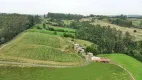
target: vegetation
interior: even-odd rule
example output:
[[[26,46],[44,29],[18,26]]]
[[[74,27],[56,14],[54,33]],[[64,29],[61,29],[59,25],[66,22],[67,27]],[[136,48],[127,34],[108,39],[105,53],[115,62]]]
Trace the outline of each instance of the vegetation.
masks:
[[[77,43],[86,47],[86,52],[91,52],[95,55],[106,57],[110,58],[113,62],[122,65],[135,75],[133,76],[138,80],[142,78],[138,75],[142,75],[142,70],[139,70],[142,66],[139,61],[142,61],[142,38],[136,41],[135,38],[142,37],[140,29],[131,28],[131,31],[129,31],[130,27],[134,27],[134,22],[123,15],[119,16],[111,17],[99,15],[95,15],[91,14],[90,16],[86,16],[88,18],[82,18],[85,16],[79,15],[74,14],[52,13],[48,13],[48,15],[44,15],[44,19],[40,23],[39,16],[23,15],[15,14],[0,14],[0,44],[8,41],[14,37],[19,33],[25,30],[27,30],[0,49],[0,61],[7,61],[24,62],[42,64],[55,65],[80,65],[85,63],[85,57],[78,55],[73,49],[73,41]],[[38,79],[43,80],[47,79],[54,80],[77,80],[75,79],[82,80],[95,80],[93,79],[100,80],[130,80],[131,78],[127,72],[118,66],[111,64],[93,63],[87,66],[68,68],[56,68],[26,67],[8,66],[4,65],[0,66],[0,79],[4,80],[29,79],[33,80]],[[111,23],[105,23],[98,25],[99,22],[107,21],[107,20]],[[118,29],[113,26],[114,24],[118,25]],[[139,22],[139,26],[142,27],[141,22]],[[119,54],[121,53],[126,54],[130,56]],[[136,58],[136,60],[128,56]],[[128,29],[128,30],[123,31],[123,29]],[[110,54],[112,53],[119,53],[117,54]],[[119,26],[125,26],[120,28]],[[137,34],[134,38],[133,36]],[[39,24],[35,24],[39,22]],[[90,20],[84,20],[89,19]]]
[[[117,66],[108,64],[94,63],[92,64],[91,64],[87,66],[82,67],[66,68],[51,68],[35,67],[18,67],[0,66],[0,79],[3,80],[28,80],[26,79],[35,80],[48,80],[46,79],[53,80],[107,80],[105,79],[112,80],[131,80],[131,78],[127,72],[126,72],[121,68]]]
[[[4,43],[10,40],[18,34],[23,31],[31,27],[35,24],[39,22],[39,17],[37,16],[26,15],[14,14],[7,14],[1,13],[0,16],[0,44]]]
[[[83,18],[83,15],[71,14],[58,13],[51,13],[49,12],[47,16],[48,18],[57,19],[65,19],[70,20],[75,19],[79,19]]]
[[[109,23],[105,21],[99,20],[94,20],[96,21],[91,23],[91,24],[96,25],[98,24],[102,26],[110,26],[110,28],[116,28],[116,30],[118,30],[122,31],[123,34],[127,32],[131,33],[129,34],[132,35],[134,37],[133,40],[138,41],[142,40],[142,36],[141,33],[142,35],[142,30],[137,28],[132,28],[124,27],[113,24]],[[134,32],[135,29],[137,32]]]
[[[132,26],[132,21],[131,21],[124,19],[116,18],[118,19],[110,19],[109,21],[110,23],[122,26],[127,27],[132,27],[133,25]]]
[[[27,30],[30,31],[35,32],[46,33],[57,35],[65,37],[70,37],[74,38],[75,36],[75,34],[76,30],[74,29],[69,28],[57,27],[49,25],[43,27],[41,24],[37,24],[39,25],[36,25],[32,28],[34,29]],[[55,34],[55,33],[56,33],[57,34]]]
[[[87,52],[89,49],[89,51],[94,53],[94,54],[111,53],[115,52],[118,53],[122,53],[132,56],[141,61],[142,57],[142,47],[139,45],[141,45],[141,41],[137,42],[133,40],[133,37],[128,33],[130,32],[122,33],[122,31],[118,31],[118,30],[114,28],[110,28],[110,26],[104,26],[96,25],[92,25],[87,22],[81,22],[79,23],[73,23],[68,27],[72,27],[77,29],[76,34],[77,38],[87,40],[93,42],[93,43],[98,45],[97,47],[95,46],[96,47],[93,46],[87,47]]]
[[[135,59],[129,56],[122,54],[104,54],[102,55],[97,55],[100,56],[107,57],[117,64],[121,65],[133,74],[136,80],[141,80],[142,78],[141,73],[142,75],[142,68],[141,70],[142,64],[142,63]]]
[[[142,29],[142,19],[132,18],[127,19],[131,21],[132,21],[133,25],[133,27]]]
[[[57,36],[47,34],[43,33],[35,32],[28,32],[30,31],[26,32],[22,34],[14,40],[13,41],[9,43],[10,44],[0,50],[1,56],[1,57],[5,56],[5,61],[8,57],[6,59],[6,56],[17,57],[30,59],[41,60],[53,61],[66,62],[71,62],[75,61],[78,62],[84,59],[80,58],[77,54],[70,54],[74,52],[71,51],[71,45],[67,40]]]

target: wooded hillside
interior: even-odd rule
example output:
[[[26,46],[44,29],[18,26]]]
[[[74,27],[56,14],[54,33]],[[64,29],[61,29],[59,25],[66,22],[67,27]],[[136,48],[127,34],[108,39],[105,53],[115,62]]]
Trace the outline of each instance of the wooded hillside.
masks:
[[[40,21],[38,16],[27,15],[15,14],[7,14],[1,13],[0,16],[0,44],[1,44],[8,41],[14,37],[19,33],[31,27],[36,23]]]

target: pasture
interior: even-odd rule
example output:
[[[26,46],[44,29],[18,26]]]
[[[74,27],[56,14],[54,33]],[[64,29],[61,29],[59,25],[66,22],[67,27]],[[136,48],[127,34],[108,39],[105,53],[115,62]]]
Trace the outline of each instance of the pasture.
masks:
[[[0,80],[131,80],[131,78],[127,72],[126,72],[121,68],[115,65],[107,64],[97,63],[93,63],[87,66],[80,67],[66,68],[52,68],[36,67],[18,67],[14,66],[16,67],[4,66],[0,66]]]
[[[142,68],[141,70],[142,66],[142,63],[139,61],[131,57],[124,54],[101,54],[103,55],[99,55],[97,56],[107,57],[111,59],[111,60],[117,64],[121,65],[125,68],[132,73],[136,80],[142,80],[142,75],[141,77],[142,73]]]

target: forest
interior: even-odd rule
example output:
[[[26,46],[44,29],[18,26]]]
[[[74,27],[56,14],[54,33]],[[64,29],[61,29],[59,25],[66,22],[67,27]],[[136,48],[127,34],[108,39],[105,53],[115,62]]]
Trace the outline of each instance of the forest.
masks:
[[[39,22],[40,22],[39,17],[40,16],[34,15],[36,16],[29,15],[15,14],[9,14],[1,13],[0,16],[0,44],[4,43],[10,40],[20,33],[21,32],[25,30],[30,28],[31,27],[35,24]]]
[[[61,19],[59,20],[64,19],[71,20],[74,19],[78,19],[76,20],[83,18],[83,15],[74,14],[70,14],[58,13],[52,13],[50,12],[46,15],[48,16],[44,15],[44,17],[45,17],[56,19]]]
[[[87,40],[92,42],[97,45],[88,46],[87,49],[87,51],[89,51],[93,53],[94,53],[94,55],[100,54],[104,54],[109,53],[107,54],[114,53],[121,53],[126,54],[130,56],[134,57],[139,60],[142,61],[142,41],[134,41],[133,37],[129,34],[129,32],[124,33],[121,31],[117,30],[114,28],[110,28],[110,26],[104,26],[96,25],[92,25],[87,22],[75,22],[71,24],[69,25],[71,26],[67,26],[71,28],[77,29],[76,34],[76,38]]]

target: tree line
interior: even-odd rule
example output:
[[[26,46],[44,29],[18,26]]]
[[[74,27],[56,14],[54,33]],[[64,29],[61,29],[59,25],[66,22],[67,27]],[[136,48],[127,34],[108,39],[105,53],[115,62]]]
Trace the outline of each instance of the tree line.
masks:
[[[142,61],[142,41],[133,41],[134,39],[132,38],[135,38],[131,36],[128,32],[124,33],[121,31],[117,30],[114,28],[110,28],[110,26],[104,26],[96,25],[92,25],[87,22],[77,22],[75,23],[76,22],[72,23],[69,27],[71,28],[75,28],[77,29],[76,34],[76,36],[77,38],[87,40],[92,42],[97,45],[94,45],[87,47],[87,51],[93,52],[95,55],[98,54],[115,53],[123,53],[131,56],[134,57],[139,60]]]
[[[133,27],[132,21],[130,21],[126,19],[117,18],[115,19],[109,19],[109,22],[113,24],[119,25],[120,26],[129,27]]]
[[[74,14],[70,14],[58,13],[53,13],[50,12],[46,15],[48,16],[44,15],[44,17],[45,17],[56,19],[65,19],[70,20],[75,19],[79,19],[83,18],[83,15]]]
[[[38,15],[34,16],[30,15],[14,14],[9,14],[1,13],[0,16],[0,44],[4,43],[10,40],[18,34],[23,31],[31,27],[35,24],[39,22],[40,22],[39,16]]]

